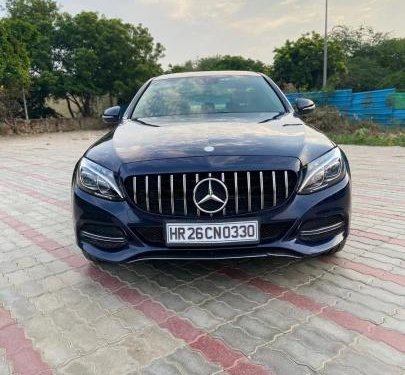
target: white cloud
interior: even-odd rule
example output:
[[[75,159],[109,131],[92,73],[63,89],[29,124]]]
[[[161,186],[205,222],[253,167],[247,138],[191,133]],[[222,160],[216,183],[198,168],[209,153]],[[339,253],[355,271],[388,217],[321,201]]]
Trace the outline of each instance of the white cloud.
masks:
[[[94,10],[104,14],[108,17],[119,17],[134,24],[141,23],[148,27],[154,38],[166,47],[165,57],[162,62],[165,67],[170,63],[181,63],[189,59],[218,54],[235,54],[262,60],[270,64],[272,57],[272,51],[283,44],[286,39],[294,40],[304,33],[314,30],[323,33],[325,0],[155,0],[120,0],[116,1],[106,0],[56,0],[61,3],[66,11],[75,13],[84,10]],[[405,0],[330,0],[329,5],[329,30],[340,23],[353,27],[361,25],[371,26],[382,32],[393,32],[394,36],[405,37]]]
[[[278,30],[284,27],[288,26],[289,28],[293,28],[298,25],[308,24],[310,25],[313,19],[317,18],[318,14],[317,13],[313,13],[308,15],[304,18],[298,15],[287,15],[275,18],[266,17],[260,16],[240,21],[237,21],[230,25],[232,27],[236,29],[245,33],[256,35],[260,35],[267,32],[272,31]]]
[[[169,11],[168,13],[169,17],[176,20],[195,21],[202,19],[220,19],[223,17],[229,17],[239,11],[246,1],[247,0],[202,0],[204,1],[196,0],[141,0],[143,3],[157,5],[166,7]]]

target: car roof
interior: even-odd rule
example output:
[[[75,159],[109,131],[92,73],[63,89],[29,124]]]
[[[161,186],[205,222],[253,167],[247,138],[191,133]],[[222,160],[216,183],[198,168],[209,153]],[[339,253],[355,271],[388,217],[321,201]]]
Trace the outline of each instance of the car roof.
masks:
[[[177,78],[199,77],[212,76],[260,76],[260,74],[256,72],[248,71],[191,71],[193,72],[174,73],[161,75],[154,78],[153,80],[159,80]]]

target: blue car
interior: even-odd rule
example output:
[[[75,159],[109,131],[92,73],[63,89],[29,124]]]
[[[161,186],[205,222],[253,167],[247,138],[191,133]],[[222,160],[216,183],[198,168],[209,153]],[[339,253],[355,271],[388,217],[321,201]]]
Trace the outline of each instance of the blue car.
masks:
[[[72,185],[74,224],[77,243],[87,258],[93,261],[130,262],[146,259],[213,259],[272,256],[302,257],[335,252],[342,249],[349,232],[351,205],[351,185],[349,165],[345,153],[322,133],[304,123],[298,115],[314,110],[315,105],[311,100],[299,98],[293,107],[272,80],[261,73],[222,71],[218,72],[197,72],[163,75],[149,80],[137,93],[124,112],[119,106],[107,109],[102,116],[105,122],[115,125],[113,129],[90,147],[78,162],[74,171]]]

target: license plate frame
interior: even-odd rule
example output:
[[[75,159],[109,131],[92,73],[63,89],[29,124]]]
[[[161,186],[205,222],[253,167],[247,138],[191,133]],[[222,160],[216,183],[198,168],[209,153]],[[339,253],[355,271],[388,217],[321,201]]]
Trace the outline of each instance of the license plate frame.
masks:
[[[257,219],[247,219],[241,220],[196,221],[166,221],[164,224],[164,233],[165,245],[168,247],[228,247],[244,245],[254,245],[260,243],[260,221]],[[208,238],[201,239],[197,238],[190,240],[187,239],[174,241],[169,238],[169,228],[177,227],[178,228],[184,228],[187,233],[186,228],[193,228],[202,227],[206,228],[213,227],[230,228],[229,230],[234,232],[233,226],[237,226],[240,228],[249,225],[253,225],[255,229],[253,236],[249,236],[245,238],[238,236],[238,238],[228,238],[215,240]],[[223,228],[221,232],[223,234]]]

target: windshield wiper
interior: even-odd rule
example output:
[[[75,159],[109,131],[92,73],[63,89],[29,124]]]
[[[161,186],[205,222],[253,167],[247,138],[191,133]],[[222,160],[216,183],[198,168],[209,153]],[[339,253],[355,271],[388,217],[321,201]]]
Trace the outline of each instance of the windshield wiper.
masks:
[[[270,118],[260,121],[259,123],[264,123],[269,122],[271,121],[279,118],[286,114],[288,112],[278,112],[276,115]]]
[[[132,118],[132,120],[141,124],[154,127],[160,127],[159,125],[148,123],[142,120],[139,119],[141,118]]]

